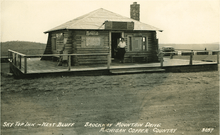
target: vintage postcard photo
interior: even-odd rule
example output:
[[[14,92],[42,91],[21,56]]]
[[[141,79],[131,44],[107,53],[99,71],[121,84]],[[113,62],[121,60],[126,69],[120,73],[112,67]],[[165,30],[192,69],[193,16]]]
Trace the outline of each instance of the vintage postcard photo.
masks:
[[[46,0],[42,1],[34,0],[1,0],[1,103],[1,135],[145,135],[219,135],[219,70],[220,4],[220,0],[138,0],[134,1],[116,0]]]

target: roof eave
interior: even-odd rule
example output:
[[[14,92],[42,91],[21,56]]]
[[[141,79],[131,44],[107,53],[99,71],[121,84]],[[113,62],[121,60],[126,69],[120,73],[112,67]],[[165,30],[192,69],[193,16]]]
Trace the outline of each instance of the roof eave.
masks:
[[[45,31],[44,34],[46,34],[52,32],[64,30],[105,30],[110,31],[107,29],[56,29],[58,30],[53,30]],[[154,30],[132,30],[135,31],[156,31],[163,32],[163,30],[160,30],[156,29]]]
[[[45,31],[44,34],[56,31],[66,30],[70,30],[66,28],[63,29],[58,29]]]

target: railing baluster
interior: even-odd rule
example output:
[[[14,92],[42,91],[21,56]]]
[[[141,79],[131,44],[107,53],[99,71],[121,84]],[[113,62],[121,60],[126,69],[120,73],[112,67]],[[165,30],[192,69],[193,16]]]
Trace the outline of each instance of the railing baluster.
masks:
[[[217,64],[219,64],[220,63],[219,60],[219,50],[217,53]]]
[[[164,62],[163,57],[163,53],[161,51],[160,58],[160,62],[162,68],[163,66],[163,60]]]
[[[9,52],[10,58],[10,62],[12,62],[12,52]]]
[[[21,69],[21,57],[23,56],[19,55],[19,69]]]
[[[16,68],[17,66],[17,54],[15,52],[15,64],[14,62]]]
[[[68,69],[70,72],[71,68],[71,55],[68,55],[68,62],[69,60],[68,65]]]
[[[191,50],[190,59],[190,63],[188,64],[192,65],[193,57],[193,50]]]
[[[12,51],[12,62],[14,65],[14,53]]]
[[[28,57],[24,56],[24,72],[26,75],[27,71],[27,58]]]
[[[110,63],[111,59],[111,55],[109,53],[107,56],[107,69],[110,69],[110,65],[111,61]]]
[[[10,52],[8,50],[8,60],[10,63]]]

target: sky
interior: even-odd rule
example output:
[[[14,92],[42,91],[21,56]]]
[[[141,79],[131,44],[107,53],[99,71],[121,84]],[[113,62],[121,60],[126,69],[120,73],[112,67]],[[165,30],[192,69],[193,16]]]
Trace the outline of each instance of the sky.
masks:
[[[73,19],[98,9],[103,8],[126,17],[130,17],[130,4],[137,2],[140,6],[140,21],[147,24],[154,26],[163,30],[163,32],[157,32],[157,38],[159,39],[159,43],[191,44],[210,43],[216,43],[220,41],[220,0],[98,0],[100,1],[94,0],[1,0],[1,42],[12,41],[28,41],[46,43],[48,35],[43,33],[46,31]]]

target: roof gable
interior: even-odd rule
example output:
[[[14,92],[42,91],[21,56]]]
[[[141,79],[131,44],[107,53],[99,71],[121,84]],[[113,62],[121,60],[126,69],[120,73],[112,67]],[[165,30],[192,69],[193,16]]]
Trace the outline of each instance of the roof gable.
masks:
[[[104,9],[103,8],[99,8],[101,9],[98,9],[89,13],[74,19],[56,27],[45,32],[46,33],[58,30],[69,29],[88,29],[103,30],[105,29],[104,24],[105,21],[110,21],[127,22],[134,22],[134,30],[144,30],[157,31],[161,31],[161,30],[155,27],[141,22],[130,18],[126,17],[120,15]]]

